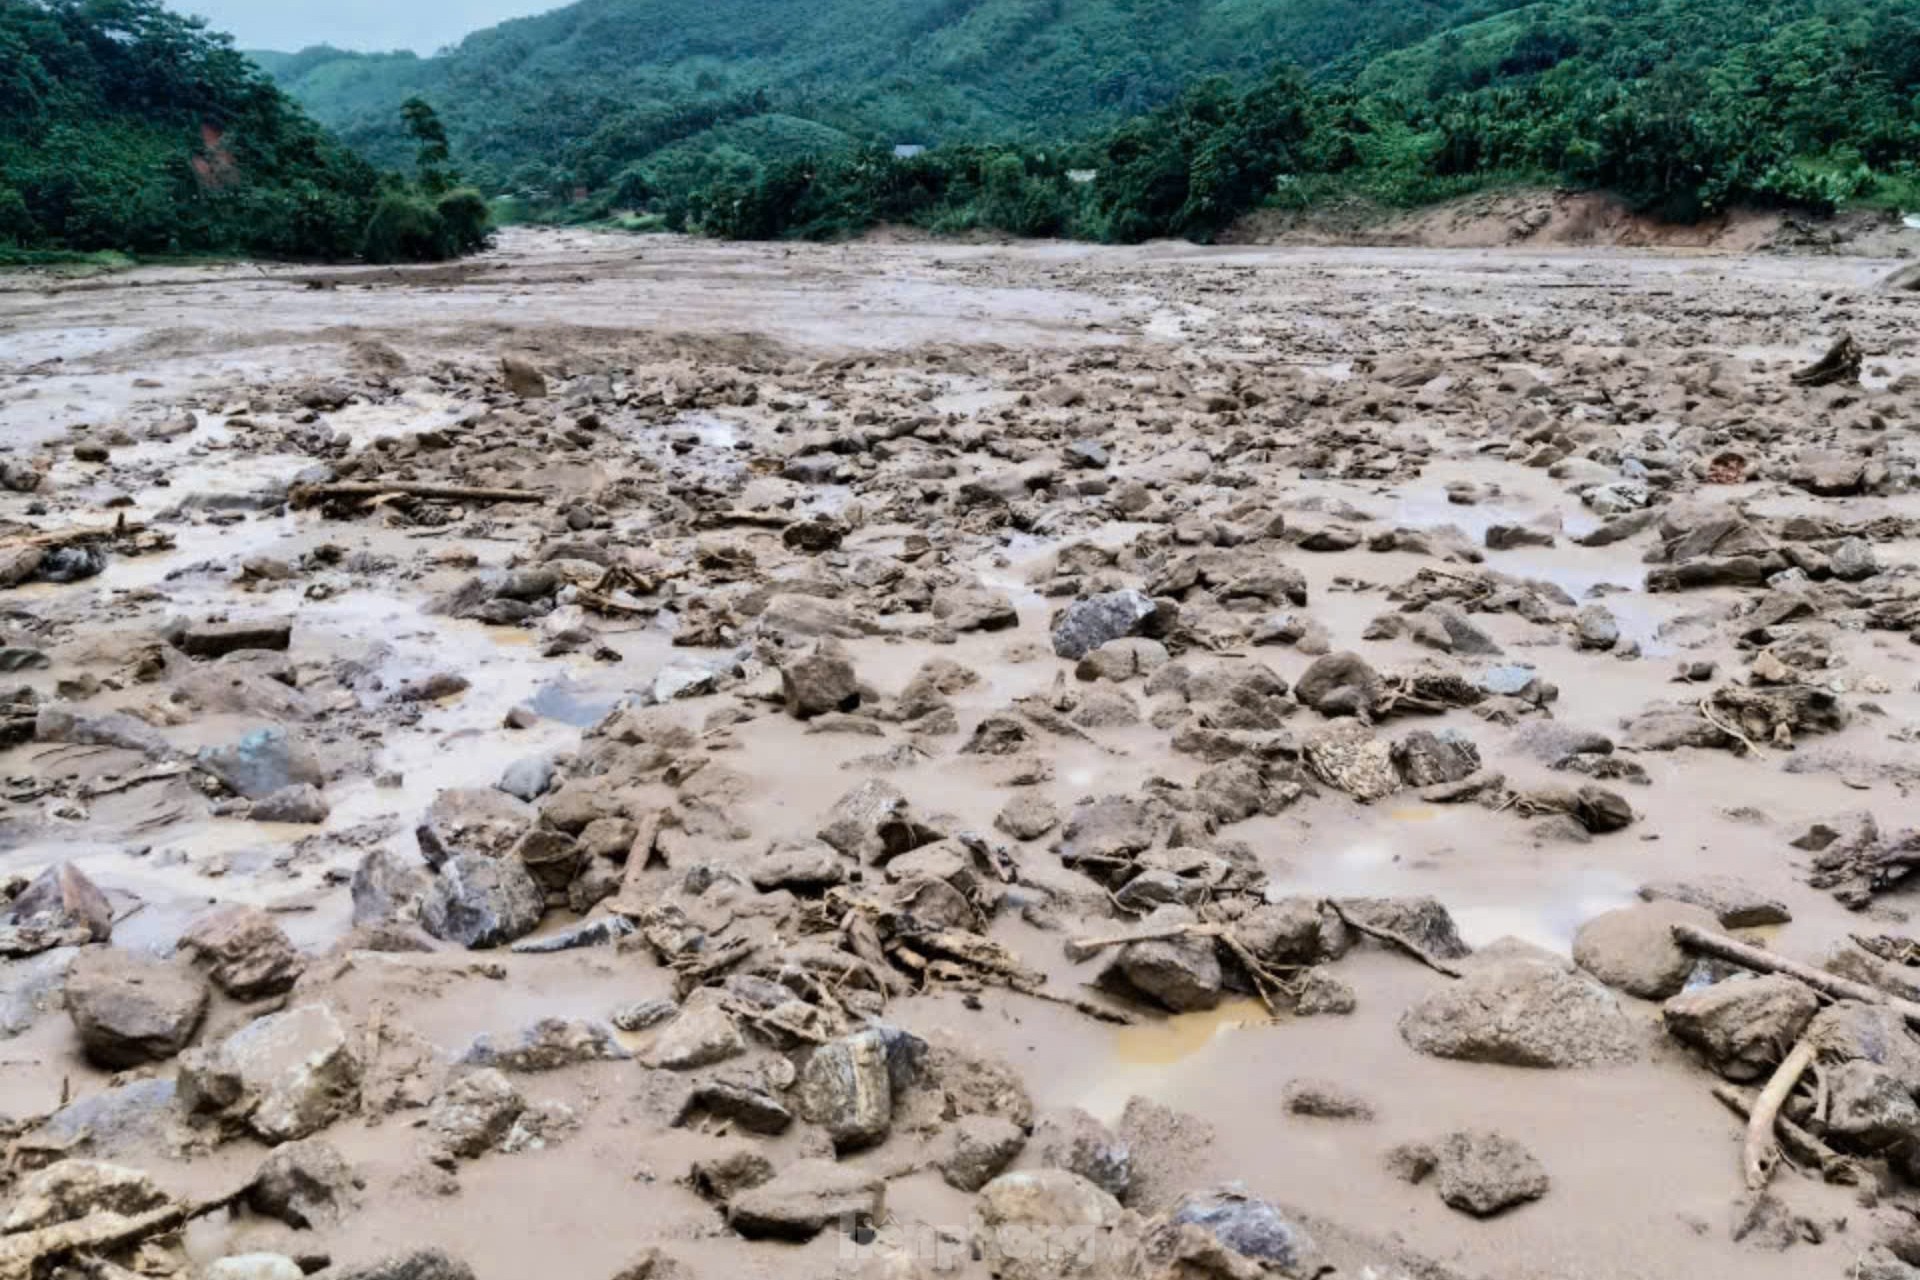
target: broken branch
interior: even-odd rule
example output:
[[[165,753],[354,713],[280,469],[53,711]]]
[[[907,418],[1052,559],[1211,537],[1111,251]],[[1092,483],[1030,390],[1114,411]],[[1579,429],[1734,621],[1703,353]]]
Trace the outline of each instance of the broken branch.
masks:
[[[297,486],[290,491],[289,502],[297,510],[329,501],[370,501],[379,497],[398,496],[432,500],[481,503],[545,503],[546,494],[522,489],[480,487],[392,481],[388,482],[343,482]]]
[[[1772,1137],[1780,1111],[1813,1061],[1815,1050],[1811,1040],[1803,1037],[1789,1053],[1753,1103],[1743,1153],[1743,1160],[1748,1188],[1756,1192],[1764,1189],[1782,1153]]]

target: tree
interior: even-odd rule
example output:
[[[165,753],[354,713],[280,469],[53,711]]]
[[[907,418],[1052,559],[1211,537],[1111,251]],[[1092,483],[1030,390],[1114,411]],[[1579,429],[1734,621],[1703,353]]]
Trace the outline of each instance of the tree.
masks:
[[[417,178],[420,185],[429,195],[437,197],[452,189],[459,181],[458,173],[451,168],[451,152],[447,133],[434,108],[421,97],[410,97],[402,106],[401,114],[409,135],[419,144],[416,159]]]

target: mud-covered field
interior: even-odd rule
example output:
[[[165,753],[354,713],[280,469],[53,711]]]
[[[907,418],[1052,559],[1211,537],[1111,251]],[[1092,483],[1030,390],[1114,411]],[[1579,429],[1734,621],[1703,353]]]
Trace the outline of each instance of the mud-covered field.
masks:
[[[0,277],[0,1134],[0,1276],[385,1279],[1305,1276],[1920,1278],[1920,971],[1906,878],[1920,863],[1920,293],[1888,284],[1899,262],[1871,258],[1435,250],[899,245],[768,247],[518,231],[476,262],[416,271],[228,267]]]

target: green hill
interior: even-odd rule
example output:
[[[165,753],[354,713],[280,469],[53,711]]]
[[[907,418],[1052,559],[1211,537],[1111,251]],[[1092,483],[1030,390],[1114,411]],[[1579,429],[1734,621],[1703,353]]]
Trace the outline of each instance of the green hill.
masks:
[[[0,0],[0,257],[18,258],[23,252],[244,253],[286,257],[348,258],[373,247],[384,256],[436,256],[472,246],[484,232],[485,212],[472,194],[444,193],[440,208],[381,175],[306,115],[225,39],[149,0]],[[384,228],[380,245],[369,241],[370,228]]]
[[[393,122],[400,101],[420,93],[446,118],[457,155],[496,188],[604,188],[630,165],[723,123],[770,113],[813,122],[857,140],[892,145],[1003,141],[1045,142],[1081,135],[1167,103],[1200,77],[1222,73],[1251,81],[1281,62],[1321,68],[1364,48],[1395,48],[1460,20],[1508,7],[1500,0],[584,0],[567,8],[476,33],[440,57],[344,54],[328,49],[256,57],[308,110],[379,161],[398,161],[406,147]]]

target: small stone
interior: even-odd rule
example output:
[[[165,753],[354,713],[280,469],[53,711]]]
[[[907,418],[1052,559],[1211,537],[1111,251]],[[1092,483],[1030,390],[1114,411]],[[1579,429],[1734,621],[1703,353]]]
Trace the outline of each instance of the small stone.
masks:
[[[253,802],[248,814],[253,821],[264,822],[317,825],[325,823],[330,813],[330,807],[323,793],[312,784],[294,784],[280,789]]]
[[[738,1233],[751,1239],[766,1238],[806,1240],[831,1225],[872,1223],[884,1215],[885,1181],[874,1174],[828,1160],[801,1160],[783,1170],[769,1181],[735,1195],[728,1205],[728,1222]]]
[[[1302,1078],[1290,1081],[1284,1088],[1282,1097],[1286,1110],[1292,1114],[1318,1118],[1369,1121],[1376,1117],[1372,1105],[1359,1095],[1330,1080]]]
[[[870,1146],[884,1139],[891,1127],[894,1096],[887,1041],[880,1031],[871,1029],[816,1047],[801,1072],[797,1096],[801,1116],[825,1128],[839,1150],[847,1150]]]
[[[1027,791],[1012,798],[994,819],[995,828],[1018,840],[1033,840],[1045,835],[1059,825],[1060,817],[1058,810],[1050,799],[1036,791]]]
[[[1136,590],[1122,590],[1079,600],[1062,612],[1053,627],[1052,644],[1056,656],[1075,661],[1110,641],[1137,634],[1158,614],[1158,607],[1152,599]]]
[[[291,989],[307,965],[282,928],[266,911],[254,906],[236,904],[220,908],[198,919],[181,939],[181,946],[205,966],[214,984],[235,1000],[250,1001],[280,995]]]
[[[358,1207],[364,1183],[336,1148],[321,1138],[311,1138],[280,1145],[261,1165],[247,1191],[247,1205],[255,1212],[277,1219],[300,1230],[335,1224]]]
[[[806,653],[780,666],[786,711],[796,718],[805,720],[831,712],[850,712],[859,707],[862,694],[851,660],[839,641],[828,638],[819,641]]]
[[[1456,1132],[1437,1144],[1437,1189],[1444,1204],[1475,1217],[1489,1217],[1545,1195],[1551,1184],[1547,1173],[1530,1152],[1512,1140],[1492,1132]]]
[[[428,1110],[426,1126],[435,1154],[443,1160],[478,1157],[502,1143],[525,1108],[525,1102],[509,1078],[498,1069],[484,1068],[462,1075],[450,1083]]]
[[[1086,1179],[1064,1170],[1047,1169],[1004,1174],[983,1187],[975,1204],[974,1245],[998,1280],[1062,1280],[1066,1277],[1101,1275],[1100,1265],[1111,1262],[1106,1237],[1123,1213],[1117,1200]],[[1049,1247],[1036,1249],[1036,1241],[1046,1241]]]
[[[684,1071],[714,1065],[745,1053],[746,1044],[734,1019],[714,998],[693,998],[661,1028],[642,1056],[647,1065],[662,1069]]]

